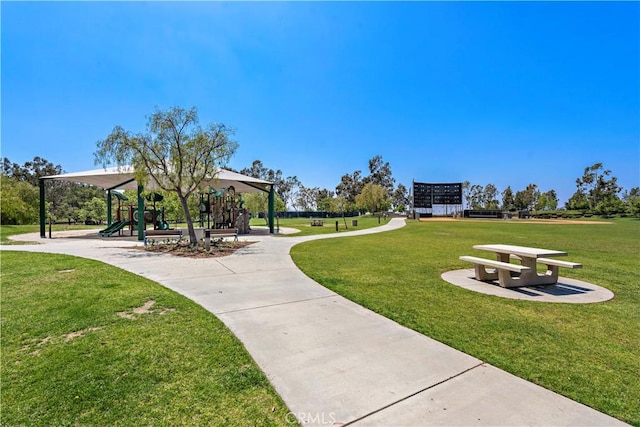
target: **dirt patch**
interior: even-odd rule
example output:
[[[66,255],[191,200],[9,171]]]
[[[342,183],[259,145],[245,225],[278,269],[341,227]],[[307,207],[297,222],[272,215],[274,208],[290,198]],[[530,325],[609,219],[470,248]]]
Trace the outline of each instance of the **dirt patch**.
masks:
[[[67,342],[72,340],[76,338],[82,337],[88,333],[103,329],[100,327],[91,327],[82,330],[69,333],[65,335],[64,342]]]
[[[530,219],[526,220],[520,220],[518,221],[531,223],[554,224],[590,224],[609,225],[614,223],[607,221],[578,220],[557,219]]]
[[[75,339],[82,337],[91,332],[97,331],[103,329],[102,327],[90,327],[78,331],[74,331],[60,336],[54,337],[48,336],[44,338],[28,344],[22,345],[21,350],[30,352],[29,354],[33,356],[37,356],[41,351],[44,346],[51,344],[62,343],[66,343]]]
[[[205,247],[200,245],[196,247],[191,246],[188,242],[166,243],[148,245],[145,247],[136,247],[134,248],[156,253],[164,253],[176,256],[199,258],[211,258],[228,256],[240,249],[255,243],[246,241],[232,242],[222,240],[222,242],[211,243],[210,251],[206,251]],[[130,246],[126,249],[132,249]]]
[[[143,306],[139,307],[133,309],[133,313],[138,314],[147,314],[151,312],[151,308],[155,305],[155,301],[154,300],[150,300],[144,303]]]
[[[30,351],[28,350],[36,349],[35,350],[31,352],[31,355],[35,355],[39,354],[40,350],[41,347],[50,343],[53,341],[53,337],[49,336],[46,337],[34,343],[27,344],[22,346],[20,350],[26,351]]]
[[[158,310],[152,309],[156,302],[153,300],[147,300],[142,306],[134,308],[130,311],[125,312],[121,312],[115,313],[120,317],[132,320],[135,320],[142,315],[154,313],[156,314],[163,315],[176,310],[172,309],[164,308]]]

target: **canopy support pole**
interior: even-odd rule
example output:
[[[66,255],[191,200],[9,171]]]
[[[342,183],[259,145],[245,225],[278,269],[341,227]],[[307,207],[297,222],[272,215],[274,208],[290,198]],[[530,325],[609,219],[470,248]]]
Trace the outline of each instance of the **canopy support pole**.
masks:
[[[43,179],[39,179],[39,184],[40,202],[39,209],[40,231],[40,238],[46,238],[45,221],[46,220],[45,216],[45,182]]]
[[[143,185],[138,185],[137,193],[138,201],[138,222],[137,226],[138,236],[138,241],[144,241],[145,220],[144,203],[144,199],[141,194],[143,190]]]
[[[274,221],[275,199],[275,194],[274,185],[272,184],[270,188],[269,194],[268,197],[268,210],[269,230],[270,234],[274,234]]]
[[[107,226],[110,226],[112,223],[112,204],[111,189],[107,190],[107,217]]]

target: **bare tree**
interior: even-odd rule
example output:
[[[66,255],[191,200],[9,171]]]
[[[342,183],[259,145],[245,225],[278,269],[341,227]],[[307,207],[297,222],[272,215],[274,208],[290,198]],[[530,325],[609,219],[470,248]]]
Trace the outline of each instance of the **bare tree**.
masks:
[[[211,124],[204,128],[200,127],[196,107],[186,110],[179,107],[174,107],[165,111],[157,110],[148,118],[146,133],[133,134],[117,125],[104,140],[98,141],[95,156],[96,164],[101,163],[104,167],[114,163],[119,166],[132,165],[137,182],[143,185],[151,181],[161,189],[170,192],[175,192],[179,198],[187,223],[191,244],[197,244],[193,222],[188,205],[189,196],[215,177],[220,167],[225,165],[236,150],[239,145],[230,138],[234,131],[223,124]]]

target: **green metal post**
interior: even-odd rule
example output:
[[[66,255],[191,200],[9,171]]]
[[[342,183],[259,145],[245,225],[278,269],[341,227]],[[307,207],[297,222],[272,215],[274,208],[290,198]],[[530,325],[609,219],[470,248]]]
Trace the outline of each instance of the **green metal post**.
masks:
[[[107,226],[110,226],[112,223],[112,205],[111,190],[107,190]]]
[[[274,185],[271,185],[268,198],[268,211],[269,229],[271,234],[274,234],[274,224],[275,196],[275,192]]]
[[[45,183],[43,179],[39,179],[40,201],[39,211],[40,221],[40,238],[46,238],[45,219],[46,221],[45,214]]]
[[[144,199],[141,194],[143,190],[143,186],[138,185],[138,189],[137,193],[138,199],[138,240],[143,242],[144,238],[145,223],[144,216]]]

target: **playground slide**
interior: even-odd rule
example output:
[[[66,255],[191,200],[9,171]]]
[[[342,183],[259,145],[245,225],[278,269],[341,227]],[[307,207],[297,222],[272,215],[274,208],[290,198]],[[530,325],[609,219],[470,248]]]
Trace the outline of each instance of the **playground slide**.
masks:
[[[116,228],[122,221],[117,221],[113,223],[106,228],[102,230],[99,231],[98,234],[103,235],[110,232],[111,230]]]
[[[105,234],[106,237],[108,237],[121,230],[129,226],[129,221],[121,221],[114,229],[110,230],[109,234]]]
[[[104,233],[108,233],[111,229],[115,228],[115,226],[121,221],[118,221],[113,223],[106,228],[102,230],[101,230],[97,233],[102,236]]]
[[[115,222],[110,226],[105,229],[100,231],[99,234],[104,237],[108,237],[119,231],[130,224],[129,223],[128,221],[117,221],[119,222]]]

